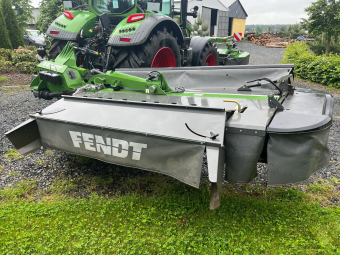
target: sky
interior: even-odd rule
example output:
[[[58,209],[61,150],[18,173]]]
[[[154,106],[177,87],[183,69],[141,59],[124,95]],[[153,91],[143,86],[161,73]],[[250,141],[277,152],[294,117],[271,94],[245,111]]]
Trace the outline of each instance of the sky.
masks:
[[[307,7],[313,2],[316,2],[316,0],[262,0],[258,1],[254,0],[240,0],[240,1],[248,15],[247,22],[248,25],[257,24],[292,24],[301,22],[301,18],[308,18],[304,10]]]
[[[248,15],[247,23],[248,25],[257,24],[293,24],[301,21],[301,18],[305,18],[307,17],[304,11],[304,9],[310,5],[311,3],[317,0],[262,0],[258,1],[254,0],[239,0],[242,4]],[[39,5],[40,0],[32,0],[33,5],[36,7]]]

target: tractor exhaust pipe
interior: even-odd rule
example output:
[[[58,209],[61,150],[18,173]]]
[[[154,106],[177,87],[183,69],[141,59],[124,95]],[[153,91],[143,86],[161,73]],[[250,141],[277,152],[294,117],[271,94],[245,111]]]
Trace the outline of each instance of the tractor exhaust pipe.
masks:
[[[181,0],[181,26],[183,31],[183,35],[186,37],[187,37],[186,26],[187,22],[188,10],[188,0]]]

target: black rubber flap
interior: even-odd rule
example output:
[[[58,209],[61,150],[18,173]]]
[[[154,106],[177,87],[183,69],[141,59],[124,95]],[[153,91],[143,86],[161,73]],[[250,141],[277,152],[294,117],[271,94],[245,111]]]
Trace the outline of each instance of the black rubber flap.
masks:
[[[323,130],[313,132],[292,134],[269,134],[268,151],[268,185],[278,185],[295,183],[300,182],[310,177],[315,172],[328,165],[330,157],[329,150],[327,146],[330,128],[327,128]]]

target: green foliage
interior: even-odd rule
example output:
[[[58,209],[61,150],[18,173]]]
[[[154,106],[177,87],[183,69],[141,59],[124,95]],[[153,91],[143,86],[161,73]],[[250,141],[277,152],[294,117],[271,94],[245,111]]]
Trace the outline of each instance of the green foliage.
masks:
[[[221,207],[211,212],[208,207],[210,197],[208,184],[204,183],[199,190],[187,186],[178,182],[162,183],[162,192],[153,196],[142,195],[136,192],[120,197],[104,198],[93,192],[90,199],[73,199],[33,203],[25,202],[24,198],[32,202],[37,183],[25,181],[3,190],[0,195],[3,203],[0,207],[0,244],[0,254],[201,254],[340,254],[339,223],[340,211],[338,207],[323,208],[318,204],[305,202],[303,192],[292,189],[273,189],[268,196],[262,194],[259,199],[224,192]],[[68,181],[54,184],[55,193],[72,192],[76,186]]]
[[[40,3],[41,8],[40,15],[37,21],[36,25],[38,29],[41,33],[46,33],[47,29],[56,18],[61,15],[64,10],[63,4],[63,0],[42,0]],[[73,4],[77,5],[86,4],[88,3],[88,0],[72,0]]]
[[[0,38],[1,38],[0,43],[0,48],[11,49],[12,49],[12,45],[10,40],[8,31],[6,25],[5,17],[4,17],[2,9],[0,4]],[[0,68],[1,70],[1,65]]]
[[[256,28],[256,37],[260,37],[259,36],[261,32],[261,30],[259,26]]]
[[[27,74],[32,74],[36,73],[37,69],[37,63],[27,62],[20,62],[15,65],[15,67],[21,72]]]
[[[14,50],[11,56],[12,62],[16,64],[22,62],[30,62],[37,63],[36,56],[37,52],[36,48],[34,51],[25,49],[23,48],[18,49]]]
[[[7,61],[11,61],[12,50],[3,48],[0,48],[0,57],[2,57],[6,59]]]
[[[286,49],[282,63],[295,63],[295,73],[300,77],[309,81],[319,83],[336,88],[340,88],[340,56],[336,54],[331,54],[328,56],[324,55],[320,56],[315,55],[309,48],[306,42],[296,42],[291,45]]]
[[[310,50],[306,42],[297,42],[293,43],[289,46],[287,48],[284,54],[284,56],[282,62],[285,63],[294,63],[302,56],[308,54],[313,54]]]
[[[4,73],[9,72],[13,70],[17,70],[23,73],[30,74],[32,74],[36,72],[36,67],[38,63],[37,58],[36,60],[37,50],[35,47],[31,46],[24,47],[26,48],[19,47],[19,49],[12,50],[4,49],[0,49],[0,72]]]
[[[5,73],[9,72],[13,70],[13,67],[12,62],[8,61],[3,57],[0,56],[0,73]]]
[[[2,82],[6,82],[9,80],[7,79],[9,78],[0,76],[0,85]]]
[[[5,18],[6,25],[9,32],[9,36],[11,43],[12,47],[15,49],[19,47],[24,45],[24,43],[21,31],[18,24],[17,17],[17,16],[12,8],[12,4],[11,0],[2,0],[2,6],[3,14]]]
[[[12,160],[18,160],[23,158],[23,157],[17,150],[13,149],[6,149],[7,153],[2,157],[7,158],[8,158]]]
[[[280,34],[281,32],[281,34],[285,33],[285,32],[287,29],[286,25],[281,25],[278,30]]]
[[[311,50],[317,55],[321,55],[325,54],[325,51],[327,44],[326,40],[323,40],[322,36],[317,36],[316,38],[315,36],[315,41],[308,42],[308,44]],[[340,43],[334,38],[331,39],[330,48],[330,53],[335,53],[340,54]]]
[[[12,4],[15,8],[15,12],[17,16],[17,19],[21,34],[24,34],[26,28],[28,28],[28,22],[34,19],[32,12],[33,6],[31,5],[32,1],[30,0],[12,0]]]
[[[209,31],[209,29],[208,25],[203,25],[204,23],[204,19],[203,21],[202,17],[200,13],[198,13],[198,17],[195,20],[195,22],[193,26],[192,35],[197,36],[208,36],[209,34],[208,29]]]
[[[14,184],[12,187],[9,187],[2,190],[0,190],[0,201],[7,203],[16,203],[21,202],[22,198],[26,198],[30,195],[31,195],[33,191],[37,186],[37,181],[33,180],[24,180]],[[1,226],[0,228],[0,234],[1,232]]]
[[[336,19],[340,12],[340,2],[336,0],[319,0],[312,3],[309,7],[305,9],[308,15],[308,19],[303,19],[302,25],[306,29],[311,33],[317,36],[318,35],[324,34],[327,43],[325,51],[325,54],[328,55],[330,51],[330,45],[332,37],[337,37],[340,32],[340,22]]]

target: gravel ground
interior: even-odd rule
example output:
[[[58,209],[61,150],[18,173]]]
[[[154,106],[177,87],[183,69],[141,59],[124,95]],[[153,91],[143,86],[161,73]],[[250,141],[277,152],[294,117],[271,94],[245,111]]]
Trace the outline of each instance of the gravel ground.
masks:
[[[250,60],[250,65],[257,65],[274,64],[278,64],[281,62],[284,52],[285,49],[281,48],[267,48],[263,46],[259,46],[250,42],[240,42],[238,43],[237,44],[237,48],[244,51],[249,52],[251,53]]]
[[[78,178],[81,176],[99,176],[103,178],[112,177],[118,186],[121,178],[140,175],[144,176],[154,174],[149,172],[133,169],[128,169],[101,162],[94,160],[87,160],[64,152],[44,149],[15,160],[9,157],[3,157],[13,148],[4,133],[27,119],[28,114],[44,108],[54,102],[34,99],[28,88],[17,90],[0,88],[0,119],[1,123],[0,130],[0,189],[10,185],[19,180],[29,178],[34,178],[38,180],[40,187],[47,188],[58,177],[62,177]],[[331,161],[329,166],[315,174],[302,184],[313,182],[316,178],[329,179],[335,177],[340,178],[339,164],[338,160],[340,152],[339,142],[340,122],[340,97],[338,93],[331,91],[337,101],[334,110],[334,124],[331,130],[330,140],[329,144],[331,151]],[[250,63],[254,65],[259,64],[276,64],[280,62],[282,58],[284,50],[267,48],[246,42],[238,44],[238,48],[252,53]],[[265,164],[259,164],[258,168],[259,176],[251,183],[256,184],[266,185],[267,181],[267,169]],[[317,91],[327,91],[324,87],[307,83],[303,81],[297,81],[296,86],[298,87],[311,89]],[[202,174],[206,179],[206,163],[204,163]]]

